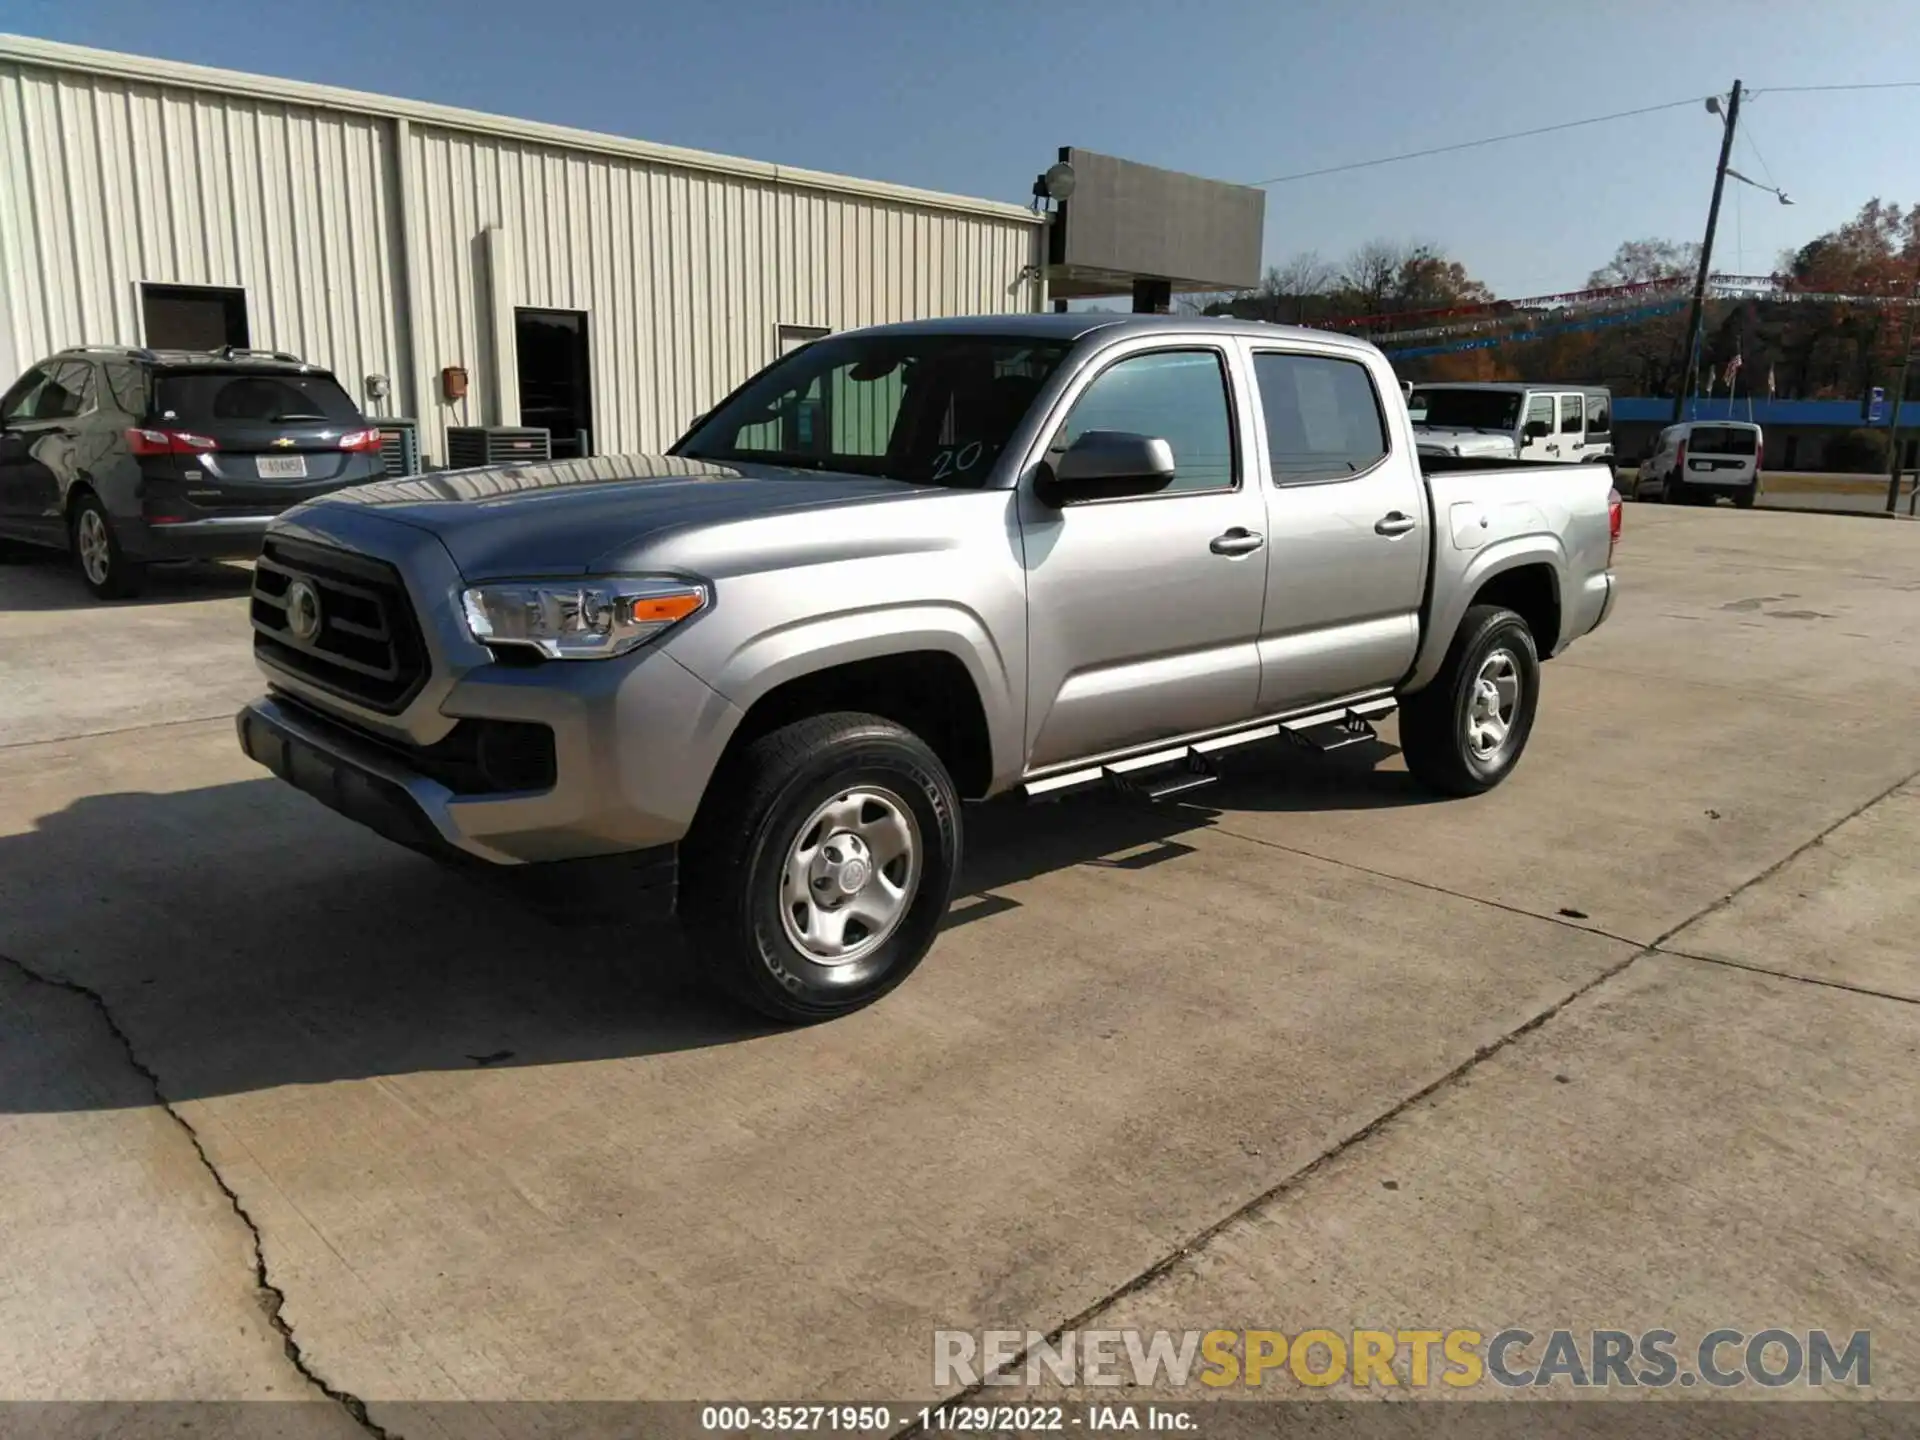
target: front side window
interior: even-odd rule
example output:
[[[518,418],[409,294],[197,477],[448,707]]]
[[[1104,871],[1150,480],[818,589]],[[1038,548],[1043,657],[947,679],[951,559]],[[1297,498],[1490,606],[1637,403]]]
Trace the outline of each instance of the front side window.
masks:
[[[837,471],[970,489],[981,487],[1068,348],[1064,343],[1013,337],[928,333],[913,335],[856,334],[819,338],[767,368],[706,417],[674,448],[676,454],[721,462],[758,462],[797,469]]]
[[[1117,431],[1165,439],[1173,451],[1176,475],[1164,493],[1230,489],[1236,482],[1232,429],[1223,358],[1212,348],[1144,353],[1117,362],[1098,375],[1081,394],[1054,442],[1052,453],[1061,453],[1088,431]]]
[[[1269,465],[1275,484],[1343,478],[1368,470],[1388,453],[1387,435],[1376,391],[1362,363],[1329,357],[1263,352],[1255,354],[1254,367],[1268,444]]]
[[[1564,395],[1560,397],[1561,409],[1561,419],[1560,430],[1562,434],[1580,435],[1584,429],[1583,397],[1578,395]]]

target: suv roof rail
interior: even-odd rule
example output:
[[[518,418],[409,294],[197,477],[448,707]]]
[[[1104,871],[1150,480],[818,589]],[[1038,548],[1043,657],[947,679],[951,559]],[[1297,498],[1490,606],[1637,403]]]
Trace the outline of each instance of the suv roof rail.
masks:
[[[282,351],[250,348],[227,345],[212,352],[224,359],[247,358],[263,358],[294,363],[304,363],[299,356]]]
[[[146,347],[115,345],[93,344],[95,345],[79,345],[68,347],[60,353],[107,354],[129,356],[137,359],[148,360],[155,358],[154,352]]]

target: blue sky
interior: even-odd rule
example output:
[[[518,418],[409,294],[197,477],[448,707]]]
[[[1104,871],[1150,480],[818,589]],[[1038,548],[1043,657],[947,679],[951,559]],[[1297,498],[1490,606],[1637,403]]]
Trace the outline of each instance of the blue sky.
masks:
[[[1140,0],[715,0],[670,6],[621,0],[408,0],[196,1],[0,0],[0,30],[364,89],[798,165],[1018,201],[1061,143],[1244,182],[1709,93],[1740,77],[1751,87],[1920,80],[1920,4],[1711,0],[1380,3],[1375,0]],[[1576,286],[1627,237],[1698,237],[1719,139],[1717,123],[1697,105],[1585,129],[1270,188],[1265,233],[1269,259],[1312,248],[1333,259],[1374,237],[1437,242],[1505,295]],[[1721,270],[1767,270],[1778,252],[1842,221],[1870,197],[1920,201],[1920,88],[1846,94],[1761,94],[1747,106],[1735,167],[1786,188],[1795,207],[1731,183],[1716,259]]]

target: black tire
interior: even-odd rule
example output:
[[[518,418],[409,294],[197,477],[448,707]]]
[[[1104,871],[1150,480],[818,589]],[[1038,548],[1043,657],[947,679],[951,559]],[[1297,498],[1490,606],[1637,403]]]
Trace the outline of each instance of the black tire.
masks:
[[[922,740],[896,723],[867,713],[830,713],[802,720],[760,737],[728,760],[717,775],[681,853],[680,909],[703,972],[727,994],[771,1019],[802,1024],[845,1014],[877,1000],[903,981],[930,950],[951,897],[962,851],[958,793],[943,763]],[[884,798],[856,811],[856,825],[876,810],[884,821],[889,801],[900,806],[919,862],[884,861],[868,867],[896,880],[906,895],[879,944],[847,960],[824,960],[795,941],[802,914],[829,923],[843,905],[855,916],[881,875],[846,897],[817,875],[811,883],[837,903],[819,908],[790,894],[785,878],[790,859],[807,849],[840,862],[832,841],[849,833],[838,820],[811,821],[824,809],[861,792]],[[858,936],[855,951],[874,937],[859,919],[844,919],[839,934]]]
[[[1475,605],[1464,616],[1439,674],[1428,686],[1406,698],[1401,707],[1400,730],[1402,749],[1410,771],[1425,785],[1449,796],[1481,794],[1502,782],[1517,763],[1529,738],[1539,698],[1539,663],[1531,632],[1519,615],[1501,606]],[[1483,755],[1467,737],[1483,671],[1498,653],[1508,657],[1518,684],[1502,745],[1489,756]]]
[[[1749,509],[1754,507],[1757,500],[1759,486],[1757,481],[1744,489],[1735,493],[1734,502],[1738,508]]]
[[[139,594],[145,582],[146,565],[126,557],[110,517],[97,496],[87,492],[73,505],[69,518],[69,537],[71,552],[83,582],[97,598],[112,600],[130,598]],[[104,544],[88,535],[95,522],[99,525]]]
[[[1663,481],[1661,495],[1662,502],[1670,505],[1686,503],[1689,498],[1689,488],[1673,472],[1669,472]]]

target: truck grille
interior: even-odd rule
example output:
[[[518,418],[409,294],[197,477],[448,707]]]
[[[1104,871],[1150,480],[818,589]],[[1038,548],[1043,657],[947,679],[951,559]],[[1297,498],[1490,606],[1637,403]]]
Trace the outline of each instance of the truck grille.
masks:
[[[269,536],[255,567],[250,614],[257,654],[328,692],[386,714],[398,713],[417,693],[429,675],[425,647],[399,572],[384,562],[326,547]],[[303,604],[298,615],[292,601],[295,583],[302,583],[317,603],[317,617]],[[317,626],[302,634],[298,621],[317,618]]]

